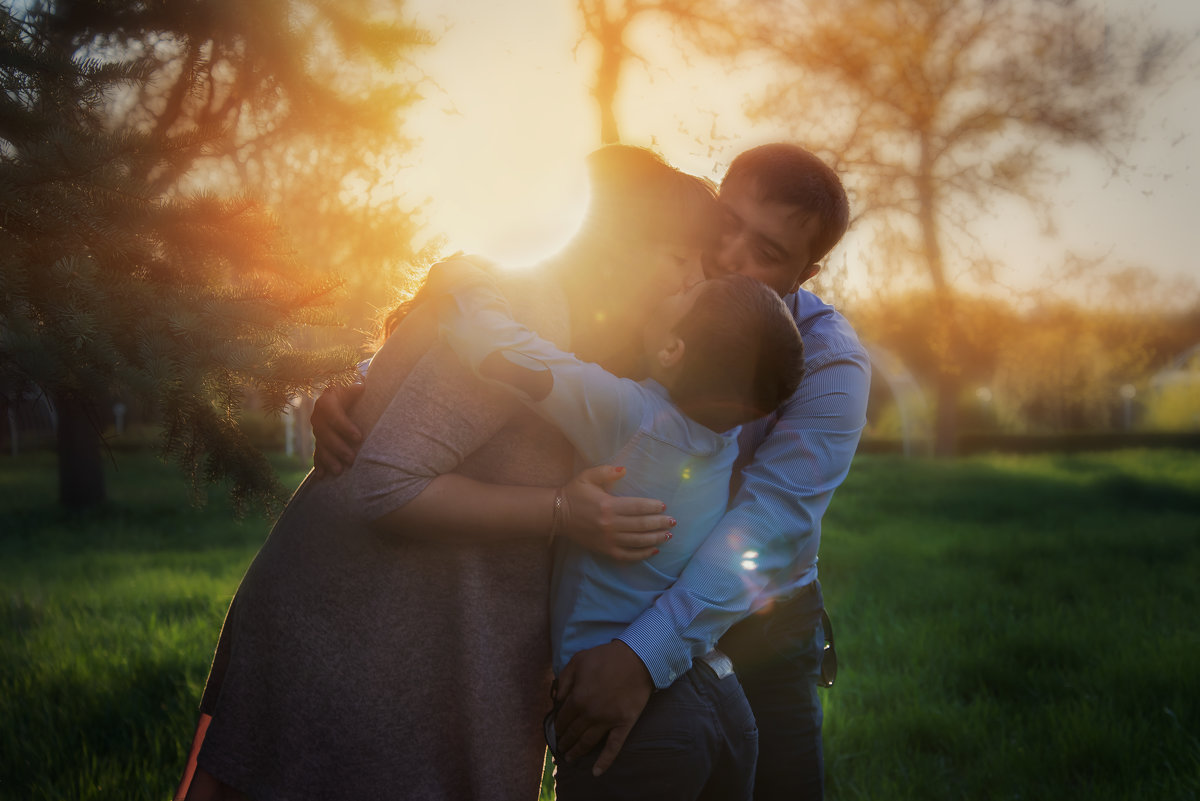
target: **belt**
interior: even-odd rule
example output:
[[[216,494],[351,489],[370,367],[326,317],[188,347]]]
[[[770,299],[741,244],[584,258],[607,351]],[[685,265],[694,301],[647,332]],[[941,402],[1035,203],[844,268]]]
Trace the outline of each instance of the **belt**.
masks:
[[[734,667],[731,659],[725,653],[716,648],[697,658],[712,670],[718,679],[722,679],[734,673]]]

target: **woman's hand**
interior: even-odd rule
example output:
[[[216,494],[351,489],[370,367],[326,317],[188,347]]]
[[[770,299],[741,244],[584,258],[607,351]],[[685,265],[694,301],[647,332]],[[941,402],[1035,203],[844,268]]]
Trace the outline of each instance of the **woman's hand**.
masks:
[[[640,561],[657,554],[660,546],[672,537],[671,529],[677,521],[665,514],[665,504],[657,500],[646,498],[618,497],[610,494],[609,488],[624,475],[624,468],[601,465],[583,471],[564,487],[564,508],[562,534],[586,549],[622,561]]]

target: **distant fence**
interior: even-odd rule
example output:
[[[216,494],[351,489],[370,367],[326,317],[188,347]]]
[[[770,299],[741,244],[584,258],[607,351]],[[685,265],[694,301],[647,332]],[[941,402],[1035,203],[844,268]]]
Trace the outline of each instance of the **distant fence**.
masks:
[[[1045,453],[1066,453],[1115,450],[1129,448],[1175,448],[1200,451],[1200,432],[1098,432],[1090,433],[1017,435],[1013,434],[967,434],[959,436],[956,453],[963,455],[993,452],[1020,454]],[[858,453],[904,453],[903,442],[898,439],[866,438],[860,442]]]

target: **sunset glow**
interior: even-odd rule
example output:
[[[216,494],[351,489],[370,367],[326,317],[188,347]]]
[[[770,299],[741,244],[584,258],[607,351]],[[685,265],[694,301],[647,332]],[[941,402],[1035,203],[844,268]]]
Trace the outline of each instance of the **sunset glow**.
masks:
[[[1200,0],[17,0],[0,4],[0,585],[0,720],[0,796],[104,801],[175,790],[173,798],[514,798],[637,797],[883,798],[907,801],[991,797],[1193,798],[1200,787],[1200,688],[1193,609],[1200,540]]]
[[[549,1],[497,4],[466,0],[448,3],[420,0],[409,5],[419,22],[442,34],[439,42],[418,60],[431,82],[410,121],[409,132],[422,140],[396,183],[413,203],[425,200],[426,235],[445,234],[446,249],[479,252],[505,264],[526,264],[555,251],[577,226],[587,194],[582,159],[599,144],[597,111],[590,93],[596,54],[584,43],[573,50],[581,34],[574,4]],[[1168,280],[1192,275],[1200,241],[1189,211],[1200,204],[1200,177],[1186,168],[1197,159],[1197,143],[1186,134],[1200,128],[1194,78],[1151,101],[1145,118],[1153,119],[1128,160],[1136,166],[1115,177],[1101,159],[1083,153],[1064,157],[1054,200],[1058,240],[1045,236],[1044,223],[1018,204],[997,207],[996,219],[979,224],[979,234],[992,251],[1002,251],[1016,283],[1036,284],[1038,276],[1068,249],[1151,268]],[[749,146],[781,136],[781,132],[748,123],[741,112],[769,75],[749,60],[734,70],[696,55],[684,60],[671,33],[650,21],[636,28],[636,45],[654,58],[627,67],[618,99],[623,141],[655,148],[678,167],[717,180],[734,155]],[[1154,7],[1154,16],[1177,29],[1200,28],[1200,6],[1174,0]],[[865,281],[860,244],[853,231],[842,249],[851,281]]]

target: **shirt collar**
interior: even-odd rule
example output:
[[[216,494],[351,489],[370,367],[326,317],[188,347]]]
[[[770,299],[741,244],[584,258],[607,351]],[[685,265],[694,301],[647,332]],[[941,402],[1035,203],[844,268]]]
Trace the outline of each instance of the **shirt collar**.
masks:
[[[642,386],[650,391],[657,396],[667,401],[671,400],[669,392],[665,387],[655,380],[651,378],[647,378],[639,382]]]

